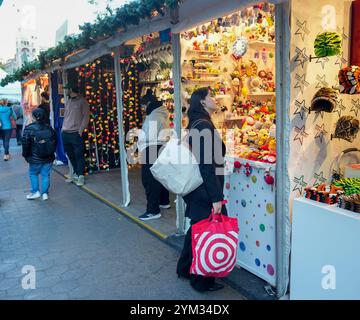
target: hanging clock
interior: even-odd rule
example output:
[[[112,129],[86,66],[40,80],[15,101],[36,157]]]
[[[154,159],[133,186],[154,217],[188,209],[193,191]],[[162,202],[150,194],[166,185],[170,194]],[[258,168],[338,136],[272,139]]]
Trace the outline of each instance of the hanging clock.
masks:
[[[242,38],[239,38],[234,42],[233,47],[232,53],[235,59],[239,59],[245,55],[247,51],[248,47],[248,40],[244,37],[240,37]]]

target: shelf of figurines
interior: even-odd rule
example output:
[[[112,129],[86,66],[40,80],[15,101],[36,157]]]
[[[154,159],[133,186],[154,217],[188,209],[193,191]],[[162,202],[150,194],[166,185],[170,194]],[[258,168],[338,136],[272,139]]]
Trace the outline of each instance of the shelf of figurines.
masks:
[[[246,158],[242,158],[238,156],[230,154],[225,155],[226,169],[226,174],[230,174],[238,171],[242,169],[244,169],[245,172],[247,168],[252,168],[259,169],[267,171],[271,171],[275,172],[276,168],[276,163],[269,163],[255,160],[251,160]]]
[[[249,46],[258,47],[265,47],[269,49],[274,49],[276,45],[275,42],[262,41],[258,40],[253,40],[255,41],[249,41],[248,44]],[[193,49],[189,49],[188,52],[191,53],[207,55],[212,55],[214,56],[210,58],[221,58],[215,50],[205,50]],[[205,58],[209,58],[211,57],[207,57]]]

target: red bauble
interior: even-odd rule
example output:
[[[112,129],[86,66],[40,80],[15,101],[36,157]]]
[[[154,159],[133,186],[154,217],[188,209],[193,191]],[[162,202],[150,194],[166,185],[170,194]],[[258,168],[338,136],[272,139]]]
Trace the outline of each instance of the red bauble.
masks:
[[[236,169],[240,169],[242,165],[241,164],[239,161],[235,161],[234,164],[234,168]]]
[[[265,177],[265,182],[269,185],[273,185],[275,181],[274,177],[269,174],[268,173]]]

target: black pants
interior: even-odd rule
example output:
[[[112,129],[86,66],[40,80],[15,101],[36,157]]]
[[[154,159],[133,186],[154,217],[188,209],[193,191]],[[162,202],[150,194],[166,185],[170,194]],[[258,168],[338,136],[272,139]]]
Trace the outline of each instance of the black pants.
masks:
[[[17,125],[16,130],[16,134],[17,144],[19,145],[21,144],[22,134],[23,125]]]
[[[147,207],[146,212],[149,213],[156,214],[160,213],[159,205],[168,205],[170,201],[169,200],[169,193],[167,189],[159,182],[154,178],[150,170],[150,169],[154,162],[157,157],[157,154],[161,147],[162,146],[150,146],[143,151],[142,156],[142,171],[141,169],[142,177],[142,183],[145,190],[146,197],[147,201]]]
[[[12,129],[7,129],[3,130],[0,130],[0,137],[3,141],[3,146],[5,151],[5,155],[9,155],[9,153],[10,141],[12,133]]]
[[[177,265],[177,274],[183,277],[190,279],[190,283],[192,287],[196,290],[201,292],[203,291],[207,291],[208,288],[214,285],[215,281],[215,277],[206,277],[198,275],[194,275],[190,274],[190,269],[192,262],[192,238],[191,240],[192,227],[190,227],[186,235],[182,252]],[[191,226],[197,222],[192,220],[191,220]]]
[[[84,175],[85,169],[84,145],[83,138],[77,132],[71,133],[66,132],[62,132],[62,137],[63,141],[64,149],[73,167],[74,172],[77,176]]]

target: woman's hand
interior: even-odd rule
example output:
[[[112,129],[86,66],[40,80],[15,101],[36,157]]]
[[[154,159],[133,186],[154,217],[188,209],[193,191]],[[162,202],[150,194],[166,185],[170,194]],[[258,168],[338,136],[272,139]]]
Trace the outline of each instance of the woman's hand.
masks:
[[[223,201],[218,201],[220,202],[213,203],[213,209],[215,214],[221,214],[221,210],[223,205],[222,202]]]

